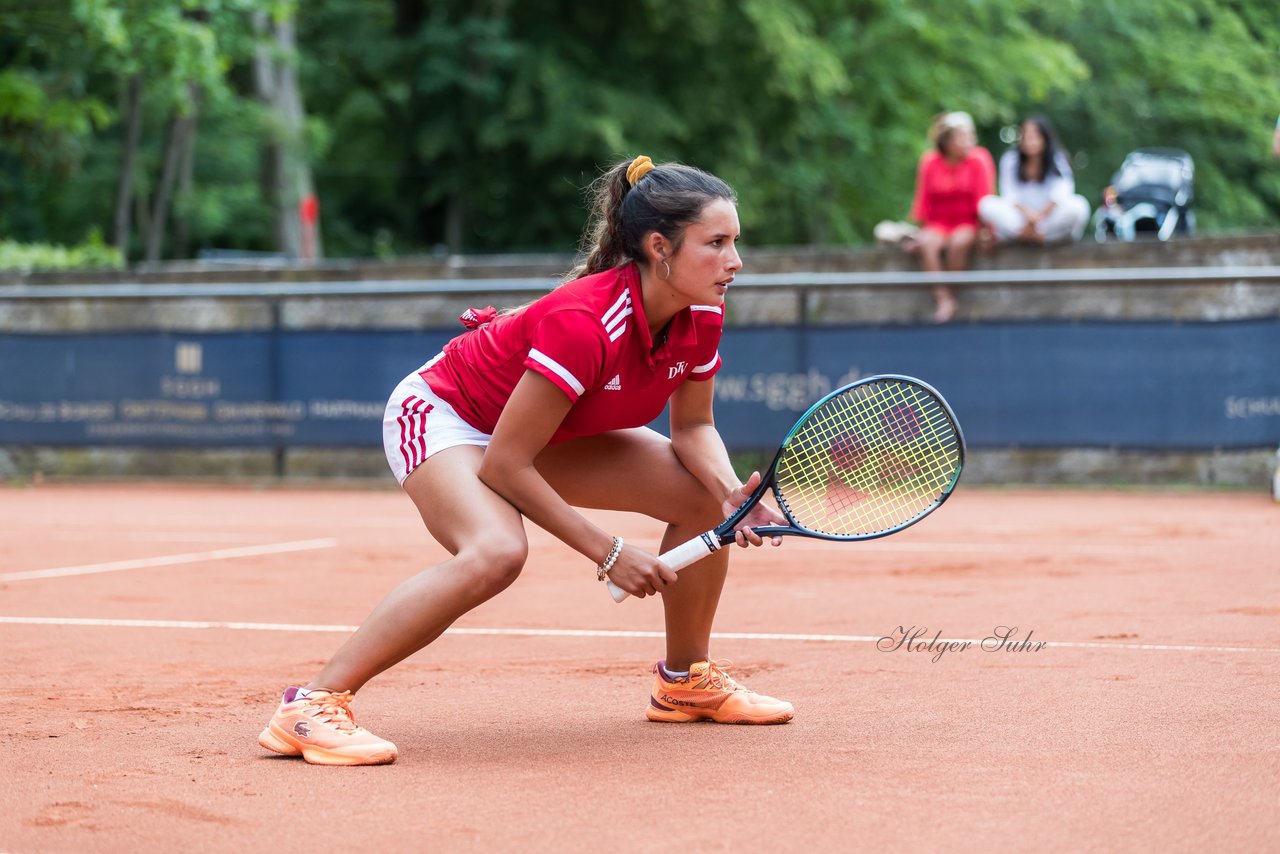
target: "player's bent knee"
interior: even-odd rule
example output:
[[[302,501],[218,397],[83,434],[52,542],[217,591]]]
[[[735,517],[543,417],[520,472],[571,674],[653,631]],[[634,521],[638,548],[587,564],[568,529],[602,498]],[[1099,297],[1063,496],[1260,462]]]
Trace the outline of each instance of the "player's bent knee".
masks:
[[[512,539],[490,541],[458,555],[464,569],[472,578],[472,588],[478,592],[494,595],[512,584],[520,574],[528,556],[527,542]]]
[[[669,512],[664,520],[671,524],[687,526],[701,530],[709,530],[723,521],[725,514],[722,504],[699,484],[698,486],[684,491],[679,496],[680,501],[673,501]]]

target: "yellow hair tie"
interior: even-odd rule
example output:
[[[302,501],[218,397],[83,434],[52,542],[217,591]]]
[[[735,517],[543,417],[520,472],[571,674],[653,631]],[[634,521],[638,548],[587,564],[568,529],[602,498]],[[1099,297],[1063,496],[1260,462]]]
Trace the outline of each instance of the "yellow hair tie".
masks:
[[[642,155],[635,158],[628,168],[626,176],[630,186],[634,187],[642,178],[655,168],[651,159],[647,156]]]

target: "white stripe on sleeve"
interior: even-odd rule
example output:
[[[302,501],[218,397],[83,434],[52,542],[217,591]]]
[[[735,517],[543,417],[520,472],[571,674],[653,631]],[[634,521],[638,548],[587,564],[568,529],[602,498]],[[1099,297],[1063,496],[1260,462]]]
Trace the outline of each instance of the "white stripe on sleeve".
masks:
[[[718,350],[710,361],[703,365],[692,368],[692,374],[704,373],[712,370],[720,359]]]
[[[530,358],[546,367],[563,380],[579,395],[584,393],[585,387],[563,366],[547,355],[536,349],[532,349],[528,352]]]

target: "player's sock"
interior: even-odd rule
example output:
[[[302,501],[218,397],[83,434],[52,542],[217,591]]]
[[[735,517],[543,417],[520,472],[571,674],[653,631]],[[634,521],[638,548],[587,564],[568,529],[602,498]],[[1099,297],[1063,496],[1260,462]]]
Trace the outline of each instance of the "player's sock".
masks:
[[[659,665],[665,678],[669,681],[674,681],[680,679],[687,678],[690,671],[686,670],[680,671],[672,670],[667,667],[665,661],[661,661]]]

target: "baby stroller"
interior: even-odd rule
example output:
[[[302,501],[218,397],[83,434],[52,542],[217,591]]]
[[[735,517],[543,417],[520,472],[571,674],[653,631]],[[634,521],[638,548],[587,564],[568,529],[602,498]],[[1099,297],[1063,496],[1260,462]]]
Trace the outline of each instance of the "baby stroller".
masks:
[[[1111,239],[1132,241],[1139,237],[1151,237],[1165,242],[1176,234],[1190,234],[1194,232],[1194,214],[1191,208],[1194,165],[1191,156],[1184,151],[1168,148],[1137,149],[1127,155],[1104,195],[1104,202],[1095,215],[1095,238],[1099,243]]]

